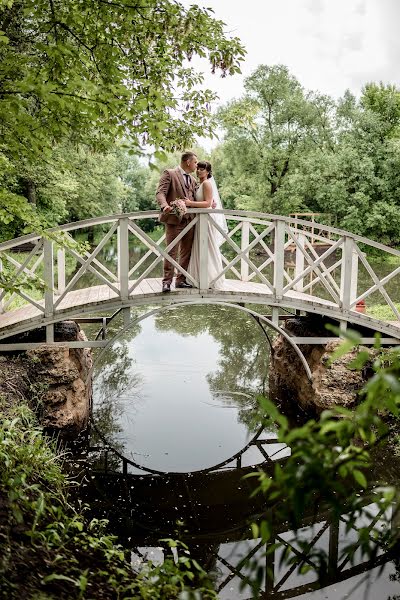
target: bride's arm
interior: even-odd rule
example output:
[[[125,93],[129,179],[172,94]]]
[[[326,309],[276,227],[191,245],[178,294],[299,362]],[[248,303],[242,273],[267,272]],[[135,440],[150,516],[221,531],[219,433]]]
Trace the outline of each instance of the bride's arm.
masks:
[[[212,185],[207,179],[203,183],[203,191],[204,201],[197,201],[185,200],[186,206],[189,208],[210,208],[212,204],[213,198]]]

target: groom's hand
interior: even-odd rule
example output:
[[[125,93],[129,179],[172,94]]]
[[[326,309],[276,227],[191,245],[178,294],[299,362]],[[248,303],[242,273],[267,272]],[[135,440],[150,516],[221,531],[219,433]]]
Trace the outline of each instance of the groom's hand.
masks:
[[[167,214],[171,212],[172,208],[170,205],[165,205],[163,209],[163,213]]]
[[[212,206],[212,209],[215,209],[217,205],[214,199],[212,202],[211,208]]]

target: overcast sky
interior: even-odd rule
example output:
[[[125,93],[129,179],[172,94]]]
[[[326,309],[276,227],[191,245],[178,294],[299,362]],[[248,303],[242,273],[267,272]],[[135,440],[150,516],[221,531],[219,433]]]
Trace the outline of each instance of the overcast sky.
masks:
[[[340,97],[348,87],[356,95],[367,81],[382,81],[400,85],[400,0],[212,0],[200,1],[182,0],[186,6],[194,3],[213,8],[216,17],[226,22],[226,30],[242,40],[248,53],[242,69],[244,75],[224,79],[206,74],[207,86],[216,91],[223,102],[240,96],[243,91],[243,78],[251,73],[260,64],[285,64],[305,88]]]

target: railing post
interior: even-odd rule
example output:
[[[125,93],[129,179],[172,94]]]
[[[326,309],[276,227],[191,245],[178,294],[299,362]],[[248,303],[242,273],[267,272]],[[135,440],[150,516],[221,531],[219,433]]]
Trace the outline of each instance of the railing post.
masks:
[[[305,235],[301,232],[297,235],[297,239],[299,246],[296,245],[295,256],[295,270],[294,277],[295,279],[304,272],[305,256],[304,257],[305,239]],[[293,289],[297,291],[302,292],[304,288],[304,276],[293,286]]]
[[[350,293],[350,305],[355,301],[357,297],[358,279],[358,264],[359,259],[358,254],[355,248],[356,244],[353,239],[352,265],[352,281]]]
[[[208,276],[208,215],[206,212],[205,214],[199,213],[199,221],[197,226],[199,227],[199,255],[200,259],[199,278],[199,290],[207,290],[209,285]]]
[[[347,314],[350,309],[350,305],[356,299],[357,293],[358,265],[358,255],[354,247],[354,239],[346,236],[345,235],[342,253],[341,285],[340,288],[340,297],[343,312]]]
[[[4,306],[3,297],[0,297],[0,314],[4,312]],[[3,263],[1,257],[0,260],[0,275],[3,271]]]
[[[51,317],[54,313],[54,271],[53,248],[53,241],[44,238],[43,250],[44,262],[44,278],[45,288],[44,297],[45,317]],[[54,324],[46,325],[46,342],[49,343],[54,341]]]
[[[341,279],[340,294],[341,306],[343,314],[347,316],[349,312],[351,303],[355,300],[357,295],[358,263],[358,255],[354,246],[355,246],[353,238],[345,236],[342,253],[342,260]],[[340,331],[345,332],[347,328],[347,320],[342,320],[340,324]]]
[[[128,232],[128,218],[120,218],[117,235],[118,239],[118,278],[120,289],[120,296],[122,301],[128,300],[129,292],[129,283],[128,279],[129,275],[129,255]]]
[[[65,249],[59,247],[57,251],[57,289],[59,296],[64,292],[65,288],[66,279],[65,274]]]
[[[276,299],[282,299],[283,295],[284,279],[284,254],[285,232],[285,221],[278,219],[275,224],[274,249],[274,287]]]
[[[128,218],[125,217],[120,219],[117,232],[118,246],[118,278],[120,289],[120,297],[122,301],[127,301],[129,298],[129,239]],[[130,325],[130,308],[123,308],[123,322],[125,328]]]
[[[242,221],[241,244],[241,251],[245,251],[249,245],[250,223],[249,221]],[[247,262],[243,259],[241,259],[241,281],[246,282],[249,280],[249,266]]]

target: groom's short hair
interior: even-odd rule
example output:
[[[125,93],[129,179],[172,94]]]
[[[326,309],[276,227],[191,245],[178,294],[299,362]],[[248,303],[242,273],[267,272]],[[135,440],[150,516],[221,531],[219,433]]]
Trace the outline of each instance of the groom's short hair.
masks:
[[[181,156],[181,162],[185,162],[192,159],[193,157],[197,157],[196,153],[192,151],[185,151]]]

